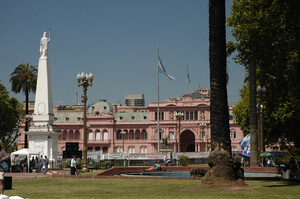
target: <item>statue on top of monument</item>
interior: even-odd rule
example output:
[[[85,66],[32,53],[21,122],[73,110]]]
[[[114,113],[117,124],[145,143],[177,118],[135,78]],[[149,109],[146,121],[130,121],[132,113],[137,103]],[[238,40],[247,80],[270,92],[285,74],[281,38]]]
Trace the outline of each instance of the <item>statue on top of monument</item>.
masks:
[[[40,57],[47,57],[48,55],[48,44],[50,41],[50,29],[49,32],[49,40],[48,37],[47,39],[46,32],[43,33],[43,37],[41,38],[40,47]]]

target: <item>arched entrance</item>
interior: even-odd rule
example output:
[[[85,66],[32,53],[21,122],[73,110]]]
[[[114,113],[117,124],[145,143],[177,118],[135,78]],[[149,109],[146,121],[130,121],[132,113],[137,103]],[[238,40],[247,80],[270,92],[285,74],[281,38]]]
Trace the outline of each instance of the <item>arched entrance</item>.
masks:
[[[187,131],[183,131],[180,136],[181,147],[179,148],[181,148],[181,152],[195,152],[195,136],[193,132],[189,130],[185,130]]]

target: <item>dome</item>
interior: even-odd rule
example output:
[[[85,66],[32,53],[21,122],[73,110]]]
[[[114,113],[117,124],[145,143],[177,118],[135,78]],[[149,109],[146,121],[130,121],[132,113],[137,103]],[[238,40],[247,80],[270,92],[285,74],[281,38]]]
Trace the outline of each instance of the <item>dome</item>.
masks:
[[[113,108],[112,105],[105,100],[100,100],[100,101],[90,106],[87,111],[87,114],[94,114],[98,111],[103,113],[106,114],[111,114],[113,112]]]

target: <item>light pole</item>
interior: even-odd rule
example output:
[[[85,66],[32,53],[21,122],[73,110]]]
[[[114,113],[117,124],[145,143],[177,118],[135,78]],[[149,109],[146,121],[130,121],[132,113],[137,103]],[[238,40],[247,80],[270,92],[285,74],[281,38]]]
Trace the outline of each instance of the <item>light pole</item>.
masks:
[[[181,124],[181,120],[184,119],[184,113],[182,112],[176,112],[176,118],[178,121],[178,133],[177,133],[179,137],[178,138],[178,152],[181,152],[181,149],[180,144],[181,146],[180,138]]]
[[[124,163],[124,168],[125,166],[125,158],[124,151],[125,153],[124,142],[124,137],[126,133],[125,131],[121,131],[120,134],[122,135],[123,143],[123,151],[122,149],[123,152],[122,157],[123,155]]]
[[[258,157],[260,160],[260,154],[264,152],[264,147],[263,130],[263,106],[262,99],[266,91],[266,90],[265,86],[261,85],[260,84],[257,88],[258,98],[259,99],[258,102],[259,102],[258,105],[258,138]]]
[[[88,98],[87,97],[87,90],[88,86],[92,86],[93,76],[93,74],[92,73],[88,74],[83,72],[81,73],[82,74],[78,73],[77,78],[78,83],[78,87],[82,86],[83,88],[82,102],[84,103],[84,116],[83,120],[84,124],[84,135],[83,140],[84,138],[83,156],[83,163],[82,172],[86,172],[88,171],[87,166],[87,126],[86,122],[87,118],[86,119],[87,111],[86,103]]]

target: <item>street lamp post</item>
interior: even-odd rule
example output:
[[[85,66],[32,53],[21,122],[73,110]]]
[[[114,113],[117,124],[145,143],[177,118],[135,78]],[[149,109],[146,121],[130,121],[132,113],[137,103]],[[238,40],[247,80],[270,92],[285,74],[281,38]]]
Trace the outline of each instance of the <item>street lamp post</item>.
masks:
[[[184,113],[182,112],[176,112],[176,118],[178,121],[178,152],[181,152],[181,148],[180,144],[181,146],[180,138],[181,124],[181,120],[184,119]]]
[[[121,131],[120,134],[122,135],[123,143],[123,151],[122,149],[123,152],[122,157],[123,155],[124,163],[124,168],[125,166],[125,158],[124,151],[125,153],[124,142],[124,137],[126,133],[125,131]]]
[[[82,74],[78,73],[77,78],[78,83],[78,87],[82,86],[83,88],[82,102],[84,103],[84,116],[83,120],[84,126],[84,135],[83,140],[84,138],[83,155],[83,163],[82,172],[86,172],[88,171],[87,166],[87,123],[86,125],[87,119],[87,108],[86,103],[88,98],[87,97],[87,90],[88,86],[92,86],[93,76],[93,74],[92,73],[88,74],[83,72],[81,73]]]
[[[259,97],[258,103],[259,101],[258,108],[258,127],[258,157],[260,160],[260,154],[264,152],[264,147],[263,130],[263,105],[262,100],[263,96],[266,91],[266,90],[265,86],[258,85],[260,86],[257,87],[258,99]]]

